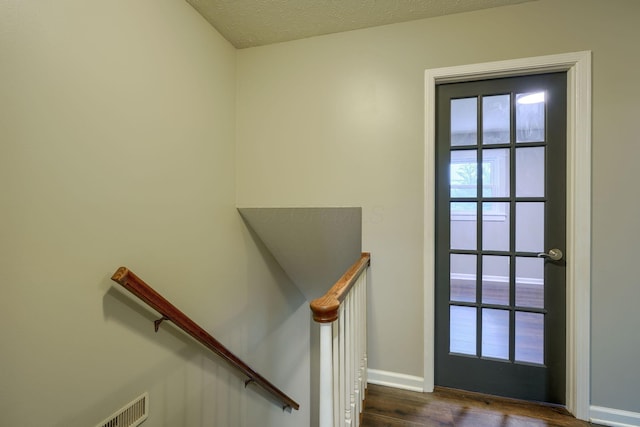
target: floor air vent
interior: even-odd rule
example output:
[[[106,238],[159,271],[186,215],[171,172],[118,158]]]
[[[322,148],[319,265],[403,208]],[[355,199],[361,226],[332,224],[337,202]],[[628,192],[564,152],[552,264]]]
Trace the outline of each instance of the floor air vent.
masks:
[[[100,423],[95,427],[134,427],[139,425],[148,418],[149,398],[148,393],[145,393],[128,404]]]

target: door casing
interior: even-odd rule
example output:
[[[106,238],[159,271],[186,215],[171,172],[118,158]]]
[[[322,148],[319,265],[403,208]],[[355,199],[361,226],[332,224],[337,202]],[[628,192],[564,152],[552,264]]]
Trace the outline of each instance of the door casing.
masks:
[[[550,72],[567,72],[567,256],[567,362],[566,395],[567,409],[578,419],[589,420],[590,388],[590,299],[591,277],[590,271],[591,257],[591,51],[578,52],[425,70],[425,128],[424,229],[424,391],[430,392],[434,390],[435,318],[435,209],[436,191],[435,168],[435,139],[436,113],[435,94],[437,83],[455,82],[513,76],[520,76]]]

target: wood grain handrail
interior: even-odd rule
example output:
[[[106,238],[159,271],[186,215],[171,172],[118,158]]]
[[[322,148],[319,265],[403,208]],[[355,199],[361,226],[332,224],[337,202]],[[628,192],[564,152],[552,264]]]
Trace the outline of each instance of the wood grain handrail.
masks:
[[[312,301],[310,305],[314,321],[321,323],[330,323],[338,319],[340,305],[347,295],[364,269],[370,265],[370,253],[364,251],[360,257],[343,275],[329,290],[325,295]]]
[[[298,410],[300,405],[289,397],[232,353],[223,345],[167,300],[126,267],[120,267],[113,275],[111,279],[121,285],[162,315],[162,317],[154,322],[156,333],[161,322],[165,320],[169,320],[182,330],[244,374],[248,379],[245,383],[245,387],[251,383],[258,385],[282,403],[284,409],[290,408]]]

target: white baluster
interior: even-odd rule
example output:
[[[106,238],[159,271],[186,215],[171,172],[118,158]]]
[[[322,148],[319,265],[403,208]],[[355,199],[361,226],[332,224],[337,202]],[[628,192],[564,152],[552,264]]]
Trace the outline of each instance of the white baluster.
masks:
[[[365,269],[362,274],[364,275],[363,284],[363,335],[364,339],[363,348],[363,359],[364,365],[363,369],[364,375],[363,381],[365,390],[366,391],[368,384],[368,362],[367,347],[368,343],[367,338],[368,330],[367,295],[367,291],[369,284],[368,273],[368,269]],[[363,398],[366,397],[363,393]]]
[[[354,418],[352,425],[355,427],[359,426],[360,402],[359,385],[358,381],[359,375],[359,365],[358,361],[359,349],[359,323],[357,291],[357,280],[356,283],[352,289],[351,306],[353,317],[353,337],[352,337],[354,349],[353,356],[351,361],[353,368],[352,388],[353,398],[353,406],[352,413]]]
[[[357,287],[357,280],[351,291],[352,295],[351,304],[353,315],[353,342],[354,348],[353,357],[351,361],[353,368],[352,390],[353,396],[353,426],[356,427],[359,425],[359,416],[360,412],[359,397],[359,388],[358,384],[359,370],[358,358],[359,348],[359,319],[358,310]]]
[[[352,332],[352,313],[350,309],[350,295],[347,295],[343,303],[345,307],[345,397],[345,425],[351,427],[352,423],[351,387],[352,381],[352,364],[350,363],[352,356],[352,344],[351,340]]]

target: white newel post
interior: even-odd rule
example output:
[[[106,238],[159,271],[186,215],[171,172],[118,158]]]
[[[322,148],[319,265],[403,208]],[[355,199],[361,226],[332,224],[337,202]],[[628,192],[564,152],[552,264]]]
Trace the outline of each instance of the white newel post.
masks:
[[[320,391],[319,414],[319,427],[333,427],[333,366],[332,362],[333,356],[332,342],[333,338],[333,323],[320,323]]]

